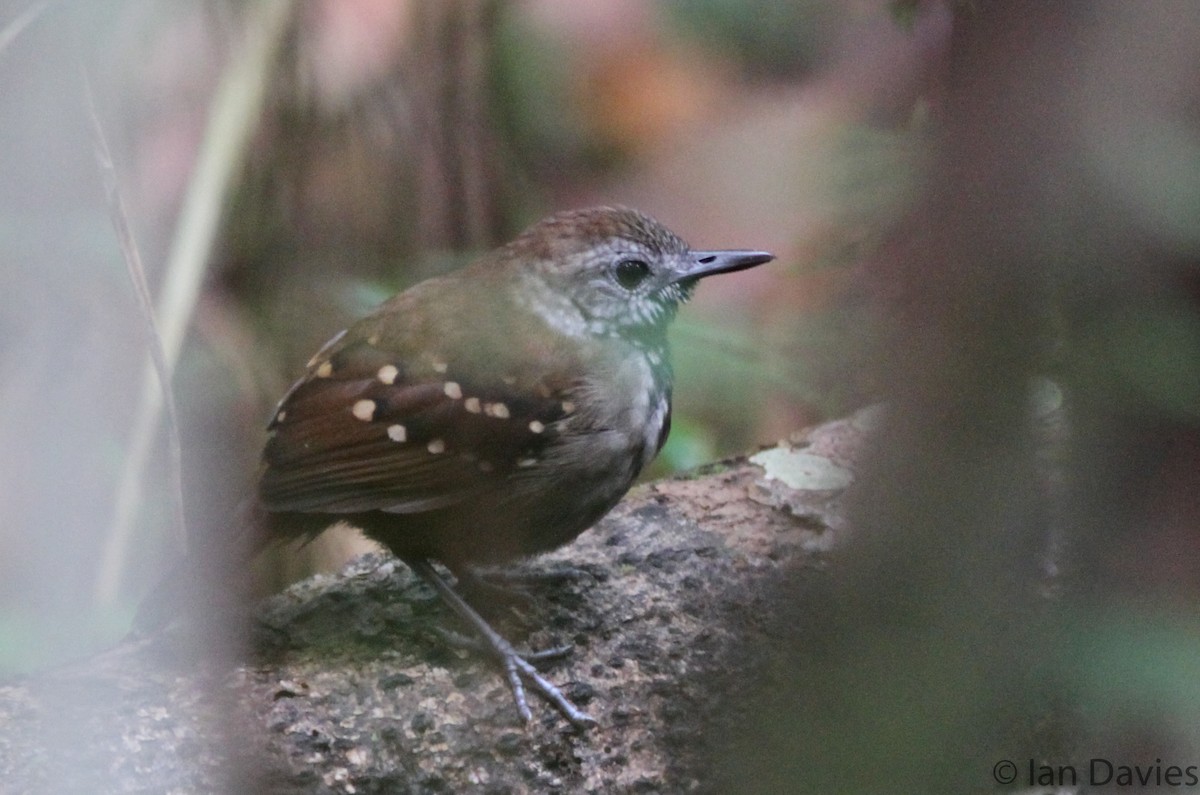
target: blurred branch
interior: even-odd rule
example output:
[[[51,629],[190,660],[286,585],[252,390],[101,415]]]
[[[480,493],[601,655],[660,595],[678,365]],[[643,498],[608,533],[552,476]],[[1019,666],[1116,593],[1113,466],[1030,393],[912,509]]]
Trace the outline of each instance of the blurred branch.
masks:
[[[457,0],[453,2],[413,4],[414,38],[409,57],[415,123],[414,162],[417,166],[416,209],[419,241],[424,248],[462,250],[486,248],[500,240],[503,223],[501,200],[506,186],[498,166],[496,133],[490,117],[489,72],[499,4],[493,0]]]
[[[164,358],[171,371],[178,359],[233,180],[243,165],[249,142],[257,127],[271,75],[291,16],[292,0],[267,0],[249,7],[245,46],[229,65],[214,98],[210,118],[167,261],[164,284],[158,307]],[[111,604],[115,598],[141,492],[141,477],[162,409],[161,396],[153,366],[146,365],[125,464],[118,490],[116,511],[101,560],[95,596],[101,604]]]

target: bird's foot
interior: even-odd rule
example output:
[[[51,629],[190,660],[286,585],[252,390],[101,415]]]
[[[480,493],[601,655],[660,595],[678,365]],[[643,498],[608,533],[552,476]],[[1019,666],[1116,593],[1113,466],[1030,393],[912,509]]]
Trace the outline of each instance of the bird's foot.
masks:
[[[525,683],[553,706],[575,727],[582,730],[598,725],[596,721],[573,704],[557,687],[541,676],[530,660],[541,660],[565,654],[570,648],[555,648],[524,657],[465,601],[460,595],[453,590],[426,558],[406,561],[411,568],[436,591],[441,599],[478,634],[480,647],[500,663],[522,719],[526,722],[532,721],[532,713],[528,705]]]

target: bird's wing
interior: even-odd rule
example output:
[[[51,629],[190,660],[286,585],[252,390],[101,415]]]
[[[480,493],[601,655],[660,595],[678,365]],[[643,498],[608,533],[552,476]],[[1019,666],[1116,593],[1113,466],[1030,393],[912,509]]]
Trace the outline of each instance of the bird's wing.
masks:
[[[436,352],[411,350],[413,334],[400,312],[373,316],[335,338],[311,360],[307,374],[296,383],[281,402],[268,428],[272,435],[265,448],[260,494],[264,507],[271,511],[350,513],[374,510],[411,514],[461,502],[500,486],[516,471],[534,466],[575,410],[570,398],[572,383],[549,372],[525,374],[521,381],[500,367],[479,368],[477,350],[465,357],[454,335],[445,335]],[[455,365],[468,358],[474,360],[470,368]]]

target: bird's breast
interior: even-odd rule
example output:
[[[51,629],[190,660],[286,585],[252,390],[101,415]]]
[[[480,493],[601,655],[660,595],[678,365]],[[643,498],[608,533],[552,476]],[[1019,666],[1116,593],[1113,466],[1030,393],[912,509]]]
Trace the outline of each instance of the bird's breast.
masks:
[[[617,480],[625,480],[627,487],[656,455],[669,425],[670,409],[670,375],[657,365],[663,361],[661,357],[652,358],[640,353],[622,358],[618,366],[602,374],[589,387],[590,403],[597,409],[590,418],[590,428],[580,428],[584,433],[593,437],[590,446],[595,453],[593,464],[609,470],[610,476]]]

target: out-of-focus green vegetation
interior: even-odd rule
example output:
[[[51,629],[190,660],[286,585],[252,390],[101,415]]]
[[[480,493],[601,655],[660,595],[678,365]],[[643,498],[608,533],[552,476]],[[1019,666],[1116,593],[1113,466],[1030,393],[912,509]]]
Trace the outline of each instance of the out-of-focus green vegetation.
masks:
[[[549,211],[598,202],[639,205],[699,245],[770,248],[778,262],[704,287],[673,330],[678,380],[673,435],[651,476],[741,452],[883,397],[894,407],[853,492],[857,534],[820,577],[791,576],[759,597],[781,643],[731,662],[730,723],[715,725],[713,763],[741,791],[991,791],[990,766],[1003,757],[1065,764],[1099,754],[1128,765],[1197,759],[1197,627],[1200,359],[1196,65],[1200,58],[1200,18],[1189,4],[802,1],[378,3],[298,2],[228,203],[173,384],[181,406],[187,508],[193,533],[227,532],[230,509],[251,489],[267,411],[321,342],[394,291],[462,264]],[[144,471],[136,531],[115,600],[98,601],[96,584],[147,351],[100,186],[78,62],[88,74],[153,289],[157,290],[218,87],[252,32],[253,3],[128,2],[53,5],[13,27],[19,9],[0,20],[0,268],[0,450],[0,674],[50,665],[120,638],[135,602],[170,565],[170,502],[161,441]],[[1059,382],[1063,417],[1029,428],[1029,383]]]
[[[829,44],[844,11],[838,4],[814,0],[800,0],[796,2],[777,2],[773,0],[673,0],[667,4],[672,26],[685,35],[695,37],[705,52],[717,54],[734,62],[751,74],[779,78],[802,76],[819,62]]]

